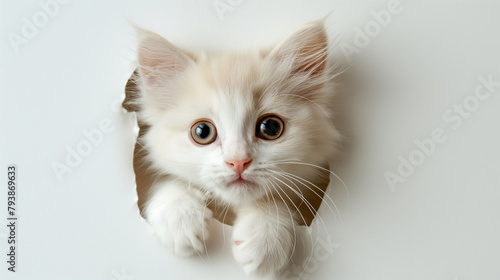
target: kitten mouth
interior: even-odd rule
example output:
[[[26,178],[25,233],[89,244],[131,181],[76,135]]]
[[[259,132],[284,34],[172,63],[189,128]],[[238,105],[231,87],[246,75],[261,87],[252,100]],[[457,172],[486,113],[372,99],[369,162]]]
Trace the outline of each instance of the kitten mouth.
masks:
[[[227,184],[228,187],[250,187],[254,185],[254,182],[250,181],[239,176],[237,179],[232,181]]]

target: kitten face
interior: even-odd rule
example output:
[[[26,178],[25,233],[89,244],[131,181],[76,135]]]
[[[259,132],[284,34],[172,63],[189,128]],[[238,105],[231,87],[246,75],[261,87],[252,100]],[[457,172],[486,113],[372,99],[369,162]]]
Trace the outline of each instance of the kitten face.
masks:
[[[252,52],[188,55],[155,34],[145,33],[139,49],[139,57],[142,91],[140,120],[152,126],[144,139],[151,160],[158,169],[195,185],[234,205],[252,201],[264,196],[268,196],[292,185],[286,178],[287,174],[303,177],[313,169],[306,165],[286,163],[293,162],[320,164],[329,159],[336,147],[339,137],[330,120],[330,104],[333,90],[328,80],[326,61],[326,37],[322,26],[314,25],[294,35],[270,53]]]

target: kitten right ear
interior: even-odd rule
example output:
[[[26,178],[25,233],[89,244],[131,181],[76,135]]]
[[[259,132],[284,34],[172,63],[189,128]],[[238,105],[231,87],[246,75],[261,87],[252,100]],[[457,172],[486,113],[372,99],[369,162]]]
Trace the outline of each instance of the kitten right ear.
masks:
[[[320,76],[325,71],[328,54],[328,41],[327,34],[324,27],[324,19],[307,24],[289,37],[280,45],[273,50],[270,55],[277,61],[282,62],[290,61],[293,65],[291,70],[291,74],[300,73],[306,74],[313,78]]]
[[[139,71],[144,84],[149,87],[154,88],[164,86],[166,82],[188,68],[193,61],[181,50],[159,35],[151,32],[139,29],[138,31],[139,43],[138,51]]]

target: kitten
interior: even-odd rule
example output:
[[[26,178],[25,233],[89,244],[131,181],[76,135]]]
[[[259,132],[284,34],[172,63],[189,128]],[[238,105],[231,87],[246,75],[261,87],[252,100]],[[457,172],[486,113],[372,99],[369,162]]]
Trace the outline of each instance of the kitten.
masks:
[[[304,216],[314,216],[315,212],[308,198],[323,195],[324,190],[315,185],[319,178],[327,177],[329,164],[337,148],[340,136],[330,119],[333,114],[332,101],[335,89],[332,80],[335,70],[328,59],[328,39],[322,21],[308,24],[271,50],[256,50],[241,52],[199,53],[193,54],[178,48],[158,35],[147,31],[139,31],[138,63],[138,120],[149,128],[141,140],[152,166],[161,176],[153,184],[144,205],[143,213],[161,241],[178,255],[187,256],[204,251],[209,232],[209,224],[216,214],[207,206],[213,202],[237,213],[233,224],[232,249],[234,257],[247,274],[264,275],[280,271],[286,266],[293,252],[296,240],[296,226],[309,223]]]

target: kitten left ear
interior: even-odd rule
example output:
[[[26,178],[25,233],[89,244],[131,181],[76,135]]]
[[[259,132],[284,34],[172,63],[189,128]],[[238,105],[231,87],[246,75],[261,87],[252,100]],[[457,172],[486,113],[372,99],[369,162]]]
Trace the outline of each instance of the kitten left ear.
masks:
[[[290,36],[281,44],[271,52],[270,56],[278,62],[291,62],[291,74],[301,73],[315,76],[323,74],[326,67],[328,48],[328,38],[324,26],[323,20],[310,23]]]
[[[154,88],[162,86],[172,78],[188,68],[193,61],[181,50],[162,37],[154,33],[143,30],[139,30],[139,45],[138,49],[139,71],[143,80],[147,86]]]

